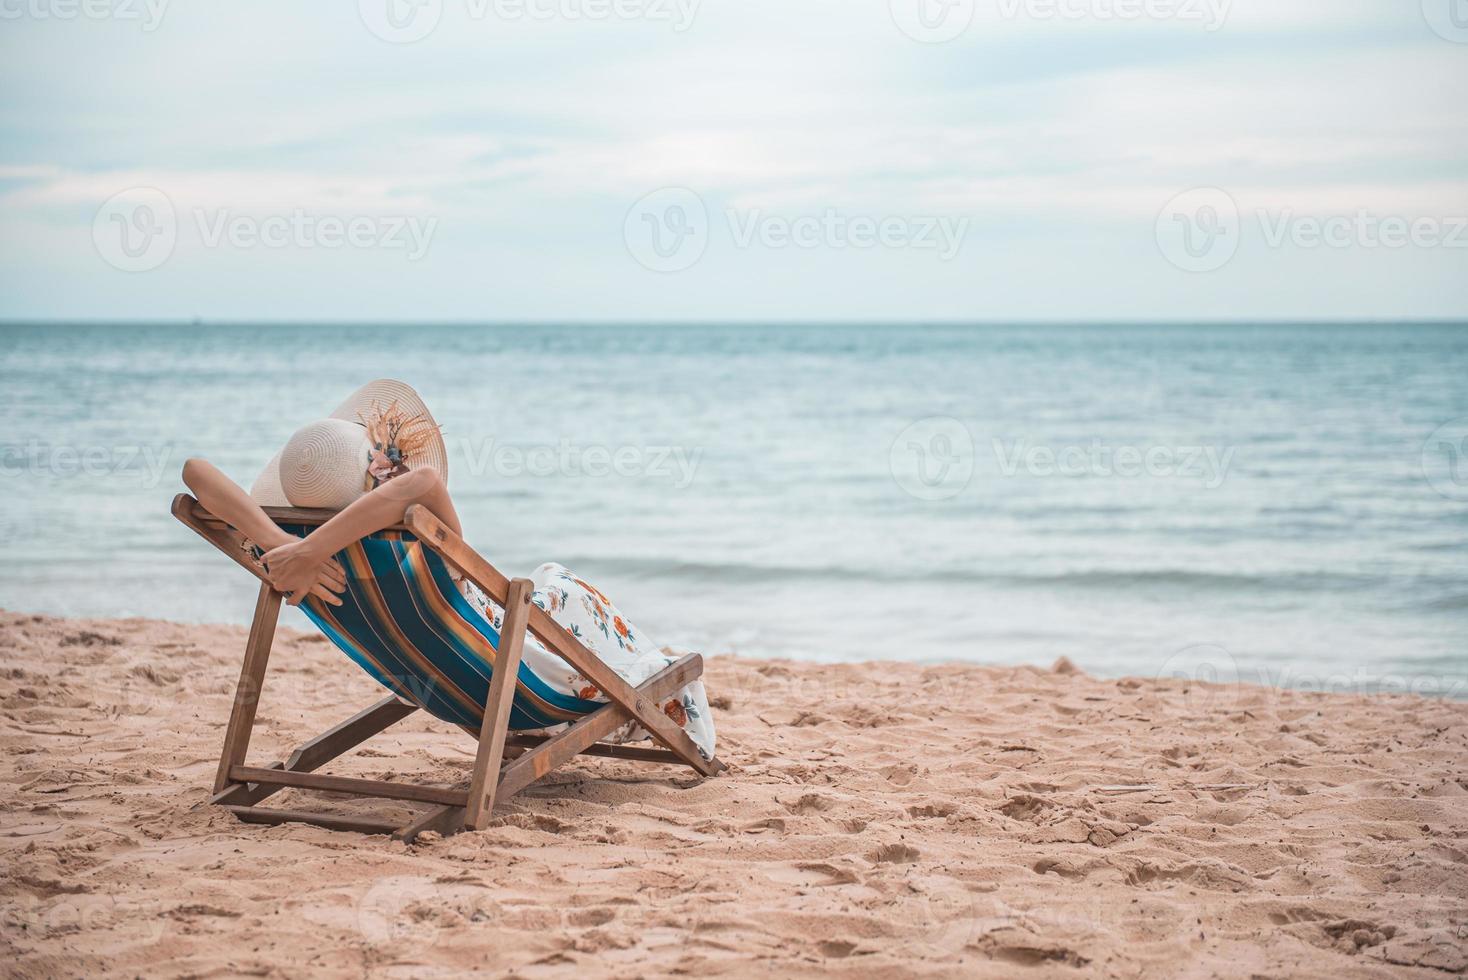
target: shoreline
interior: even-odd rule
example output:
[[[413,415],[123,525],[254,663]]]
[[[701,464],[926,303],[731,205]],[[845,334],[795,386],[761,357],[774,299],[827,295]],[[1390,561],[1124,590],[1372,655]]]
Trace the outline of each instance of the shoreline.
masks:
[[[1063,660],[1055,668],[775,661],[709,655],[707,681],[728,774],[701,782],[686,771],[582,757],[498,808],[489,830],[412,845],[303,826],[253,827],[206,806],[246,630],[139,619],[82,620],[0,611],[0,695],[7,795],[0,833],[0,933],[15,977],[127,971],[169,975],[259,972],[418,976],[478,969],[527,975],[782,972],[931,976],[1170,975],[1434,976],[1468,967],[1468,703],[1399,694],[1353,695],[1136,678],[1094,679]],[[381,690],[319,636],[281,629],[257,720],[250,764],[285,758],[291,747],[381,696]],[[327,768],[346,775],[462,783],[473,751],[468,737],[417,714]],[[326,807],[406,815],[415,805],[335,798]]]
[[[775,662],[813,668],[845,664],[887,664],[903,669],[958,667],[1001,670],[1026,668],[1046,671],[1062,659],[1087,676],[1104,681],[1136,680],[1148,683],[1166,676],[1186,681],[1188,677],[1233,676],[1231,681],[1204,685],[1229,689],[1252,689],[1335,696],[1400,697],[1468,704],[1468,672],[1435,673],[1431,662],[1408,668],[1378,670],[1357,665],[1330,670],[1316,665],[1272,667],[1236,657],[1218,644],[1196,644],[1174,652],[1154,675],[1096,667],[1079,653],[1045,657],[1043,662],[1015,659],[1000,663],[977,660],[924,658],[909,660],[892,660],[861,656],[834,659],[778,653],[734,652],[717,655],[762,663]],[[242,611],[233,619],[160,618],[140,615],[92,615],[42,610],[16,610],[0,606],[0,617],[35,617],[76,622],[161,623],[188,628],[230,630],[247,629],[253,609],[252,600],[236,603]],[[280,631],[312,633],[308,619],[289,607],[282,606]],[[1221,658],[1211,662],[1207,653],[1195,654],[1196,650],[1217,651]],[[700,650],[696,644],[672,644],[679,650]],[[983,643],[992,646],[997,640],[987,636]]]

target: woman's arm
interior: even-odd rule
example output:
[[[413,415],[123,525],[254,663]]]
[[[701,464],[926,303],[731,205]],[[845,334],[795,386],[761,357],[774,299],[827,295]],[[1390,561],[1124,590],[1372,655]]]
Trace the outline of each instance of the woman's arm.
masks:
[[[435,469],[427,466],[392,478],[361,497],[302,539],[290,538],[266,553],[265,560],[279,589],[294,592],[305,587],[312,571],[348,545],[379,530],[401,522],[408,508],[415,504],[421,504],[457,533],[462,533],[460,523],[444,482]]]
[[[203,458],[190,458],[184,463],[183,480],[201,504],[210,512],[241,532],[246,538],[266,552],[299,539],[280,529],[250,496],[216,467]],[[279,591],[294,591],[302,598],[311,592],[329,603],[339,605],[341,601],[335,594],[345,590],[345,575],[339,564],[329,554],[324,562],[318,562],[309,579],[297,582],[289,589],[283,588],[267,562],[267,576]],[[293,599],[291,604],[299,604],[299,599]]]

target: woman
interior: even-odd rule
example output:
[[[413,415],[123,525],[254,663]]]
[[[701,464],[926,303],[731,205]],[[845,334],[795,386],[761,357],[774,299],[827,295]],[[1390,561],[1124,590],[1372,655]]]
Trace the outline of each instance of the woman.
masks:
[[[183,480],[204,507],[240,531],[259,550],[268,580],[294,606],[310,597],[338,606],[347,587],[345,572],[333,556],[359,539],[402,521],[408,508],[420,503],[457,534],[464,533],[446,485],[447,457],[438,427],[417,393],[403,382],[380,380],[363,385],[328,417],[301,428],[265,468],[248,495],[208,461],[194,457],[185,462]],[[673,662],[602,593],[557,564],[547,562],[529,576],[535,588],[532,600],[634,686]],[[605,702],[605,696],[532,635],[526,636],[522,661],[543,681],[564,694]],[[705,758],[714,757],[714,730],[702,682],[696,680],[664,704],[664,711],[683,727]],[[332,518],[300,539],[280,529],[263,511],[262,506],[316,507],[338,511]],[[455,575],[460,590],[475,611],[499,631],[504,611],[470,581]],[[623,733],[624,738],[640,735],[640,729]]]

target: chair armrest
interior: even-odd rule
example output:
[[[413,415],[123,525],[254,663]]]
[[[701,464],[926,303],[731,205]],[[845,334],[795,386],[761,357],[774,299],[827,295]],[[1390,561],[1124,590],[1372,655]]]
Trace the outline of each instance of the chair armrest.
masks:
[[[279,526],[285,524],[314,527],[324,524],[339,512],[330,510],[272,506],[262,508],[266,515]],[[227,526],[223,520],[210,512],[189,494],[182,493],[175,496],[171,510],[174,516],[182,519],[187,516],[208,526],[222,527]],[[409,530],[406,524],[398,523],[382,530],[405,531]]]

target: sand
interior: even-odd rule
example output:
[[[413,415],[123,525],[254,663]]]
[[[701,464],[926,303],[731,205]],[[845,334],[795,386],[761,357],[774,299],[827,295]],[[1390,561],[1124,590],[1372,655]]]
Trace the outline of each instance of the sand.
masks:
[[[1468,967],[1468,704],[1405,697],[1324,695],[1146,679],[1097,680],[1062,662],[1056,669],[798,663],[711,657],[708,677],[729,774],[705,782],[668,767],[582,759],[500,807],[490,830],[414,844],[305,827],[253,827],[206,806],[245,632],[142,620],[76,621],[0,612],[0,780],[0,927],[7,975],[29,977],[98,975],[435,976],[478,970],[520,976],[731,974],[886,976],[1442,976]],[[263,764],[380,696],[374,685],[318,637],[282,633],[250,755]],[[418,714],[328,768],[349,775],[466,783],[470,738]],[[411,806],[283,794],[276,799],[408,815]]]

